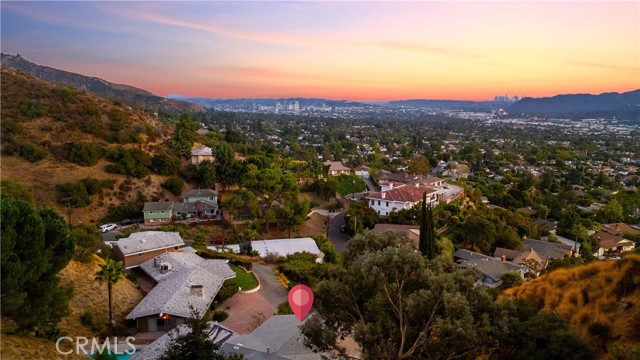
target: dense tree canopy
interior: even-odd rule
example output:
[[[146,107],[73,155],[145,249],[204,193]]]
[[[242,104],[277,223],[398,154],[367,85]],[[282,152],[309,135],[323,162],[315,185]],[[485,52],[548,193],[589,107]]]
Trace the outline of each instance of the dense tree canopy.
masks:
[[[60,319],[69,313],[68,302],[72,294],[72,286],[61,286],[58,274],[73,257],[75,244],[63,217],[51,209],[36,211],[29,203],[9,197],[3,194],[1,198],[2,206],[2,216],[1,231],[2,251],[1,255],[2,263],[2,315],[13,319],[22,330],[28,331],[36,328],[45,333],[55,328]]]

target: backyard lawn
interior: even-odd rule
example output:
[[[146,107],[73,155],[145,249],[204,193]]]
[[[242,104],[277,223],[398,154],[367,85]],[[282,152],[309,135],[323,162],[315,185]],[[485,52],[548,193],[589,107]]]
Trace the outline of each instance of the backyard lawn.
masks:
[[[243,290],[249,290],[254,288],[258,285],[258,281],[252,273],[247,272],[243,269],[238,266],[234,265],[230,265],[233,270],[236,274],[236,278],[234,279],[237,285]]]

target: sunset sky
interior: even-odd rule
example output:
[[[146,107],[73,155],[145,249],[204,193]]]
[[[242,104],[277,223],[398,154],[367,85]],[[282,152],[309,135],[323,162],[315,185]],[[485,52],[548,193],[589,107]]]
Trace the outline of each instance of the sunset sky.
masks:
[[[504,94],[536,97],[567,93],[623,92],[640,88],[640,2],[556,1],[529,2],[513,1],[336,2],[314,1],[284,2],[148,2],[1,2],[1,46],[4,53],[18,53],[36,63],[139,87],[162,96],[170,94],[219,98],[256,97],[317,97],[354,100],[386,100],[416,98],[486,100]]]

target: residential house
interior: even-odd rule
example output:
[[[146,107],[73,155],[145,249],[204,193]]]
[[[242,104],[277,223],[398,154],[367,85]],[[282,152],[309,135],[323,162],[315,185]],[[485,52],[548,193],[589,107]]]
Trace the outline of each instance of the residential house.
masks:
[[[342,162],[338,161],[326,161],[323,163],[325,166],[329,166],[329,174],[333,176],[339,176],[345,174],[350,174],[352,170],[348,167],[345,166]]]
[[[410,209],[421,201],[424,193],[426,193],[426,198],[427,202],[432,204],[436,203],[438,199],[436,194],[437,190],[430,187],[422,187],[417,183],[414,185],[402,185],[395,188],[391,182],[389,190],[385,191],[371,193],[366,197],[369,207],[382,216],[386,216],[394,211],[399,211],[403,209]]]
[[[525,239],[523,242],[523,247],[525,251],[531,249],[535,250],[538,255],[543,261],[543,267],[547,266],[549,261],[556,259],[562,259],[566,256],[577,256],[577,250],[573,246],[561,243],[554,243],[543,240],[531,239]]]
[[[411,240],[416,250],[419,246],[419,237],[420,235],[419,226],[415,225],[409,225],[387,224],[376,224],[372,230],[373,233],[381,234],[387,232],[391,232],[395,234],[403,234],[407,236]]]
[[[140,268],[157,284],[126,317],[127,320],[135,320],[138,331],[143,332],[168,331],[182,324],[191,317],[193,310],[200,317],[204,316],[225,281],[236,276],[225,260],[218,260],[204,259],[191,252],[170,252],[150,259],[141,264]]]
[[[636,233],[640,233],[640,225],[630,225],[623,223],[612,223],[610,224],[605,224],[601,226],[601,231],[606,232],[610,234],[622,236],[626,233],[630,233],[632,234]]]
[[[635,242],[625,238],[620,235],[615,235],[601,230],[600,232],[596,233],[592,236],[598,243],[597,257],[600,257],[607,253],[619,253],[628,251],[632,251],[635,247]]]
[[[212,153],[212,149],[209,147],[204,146],[200,146],[200,147],[191,151],[191,163],[194,164],[198,164],[204,161],[209,161],[213,162],[214,161],[214,157]]]
[[[502,276],[508,272],[514,272],[523,277],[527,270],[526,267],[513,264],[509,262],[496,259],[492,257],[466,250],[459,250],[454,253],[454,258],[460,268],[467,269],[474,269],[480,276],[476,284],[492,288],[502,285]]]
[[[525,266],[529,269],[528,270],[536,275],[538,275],[540,271],[546,268],[546,263],[538,253],[533,248],[523,251],[514,250],[497,247],[494,252],[494,258],[499,259],[502,261],[508,261],[516,265]]]
[[[247,335],[241,335],[226,327],[216,322],[208,322],[206,333],[208,338],[218,347],[220,352],[226,355],[239,354],[246,360],[280,359],[284,360],[289,359],[320,360],[329,354],[315,353],[304,345],[300,327],[302,323],[293,315],[276,315],[270,317],[257,328]],[[130,360],[157,360],[163,355],[172,339],[187,333],[191,330],[185,325],[181,325],[156,340],[133,355]]]
[[[384,170],[380,170],[376,175],[376,180],[383,189],[383,192],[385,186],[393,183],[397,185],[402,184],[412,184],[419,183],[420,185],[432,187],[437,188],[444,184],[444,180],[436,177],[420,175],[410,174],[406,172],[400,173],[392,173],[388,171]]]
[[[370,176],[370,170],[372,170],[368,167],[363,165],[357,166],[359,167],[354,168],[355,175],[356,175],[362,178],[369,178]]]
[[[324,254],[318,247],[316,243],[312,238],[307,237],[305,238],[277,239],[269,240],[261,240],[251,241],[251,246],[252,250],[257,251],[260,257],[265,257],[271,254],[283,257],[292,254],[306,252],[316,255],[316,262],[321,263],[323,262]],[[236,252],[240,252],[240,246],[237,244],[225,245],[225,248]],[[217,249],[214,245],[209,248]]]
[[[219,208],[217,202],[218,194],[215,190],[205,189],[196,189],[187,191],[182,194],[183,202],[145,202],[143,209],[144,222],[146,226],[161,225],[170,223],[174,220],[182,220],[192,218],[211,218],[219,215]]]
[[[136,267],[148,260],[165,253],[178,250],[186,244],[177,232],[146,231],[142,232],[132,233],[129,237],[118,240],[113,249],[113,255],[115,259],[123,262],[126,269]]]

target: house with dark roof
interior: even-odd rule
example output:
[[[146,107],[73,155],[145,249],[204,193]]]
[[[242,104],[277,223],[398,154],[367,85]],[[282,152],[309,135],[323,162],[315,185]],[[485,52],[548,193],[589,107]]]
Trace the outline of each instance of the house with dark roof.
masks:
[[[600,257],[608,253],[619,253],[628,251],[632,251],[635,247],[635,242],[625,238],[620,235],[615,235],[601,230],[593,235],[592,234],[592,238],[596,240],[598,244],[597,256]]]
[[[143,209],[144,223],[147,226],[161,225],[170,223],[176,220],[184,220],[192,218],[211,218],[217,216],[220,211],[218,205],[218,192],[210,189],[196,189],[187,191],[182,194],[183,202],[145,202]]]
[[[454,253],[454,258],[460,268],[467,269],[472,269],[480,275],[476,284],[493,288],[502,284],[502,276],[508,272],[514,272],[519,274],[522,278],[528,269],[526,267],[517,265],[509,262],[496,259],[492,257],[466,250],[459,250]]]
[[[319,360],[325,358],[329,354],[315,353],[303,344],[303,338],[300,328],[302,324],[294,315],[276,315],[269,318],[251,333],[246,335],[240,335],[216,322],[209,322],[206,332],[208,338],[218,346],[220,352],[226,355],[241,354],[245,360]],[[134,354],[130,360],[155,360],[160,358],[166,350],[171,341],[172,337],[176,337],[187,333],[190,329],[184,325],[181,325]]]
[[[436,194],[437,190],[430,187],[421,186],[417,183],[413,185],[402,185],[395,188],[390,182],[390,187],[388,191],[375,192],[371,193],[366,197],[369,206],[381,216],[385,216],[394,211],[398,211],[404,209],[409,209],[422,201],[423,194],[426,193],[427,202],[432,204],[436,203],[438,199]]]
[[[191,252],[169,252],[148,260],[140,265],[141,269],[157,284],[126,317],[127,320],[135,320],[139,332],[168,331],[182,324],[191,316],[194,310],[201,318],[206,313],[225,280],[236,277],[235,273],[228,265],[228,260],[217,260],[205,259]]]
[[[187,326],[183,324],[177,326],[172,330],[166,333],[154,341],[150,344],[145,346],[135,353],[129,360],[158,360],[166,351],[167,347],[172,341],[172,337],[176,338],[187,334],[192,330]],[[217,322],[209,321],[205,331],[206,336],[219,348],[221,346],[232,336],[237,335],[233,330],[229,329]]]
[[[523,242],[523,246],[524,250],[534,249],[543,261],[543,267],[546,267],[549,261],[556,259],[562,259],[566,256],[577,256],[577,251],[570,245],[559,243],[554,243],[543,240],[531,239],[525,239]]]
[[[146,231],[144,232],[132,233],[129,237],[118,240],[113,249],[113,257],[117,260],[123,261],[125,269],[136,267],[148,260],[165,253],[178,250],[186,244],[177,232]]]

